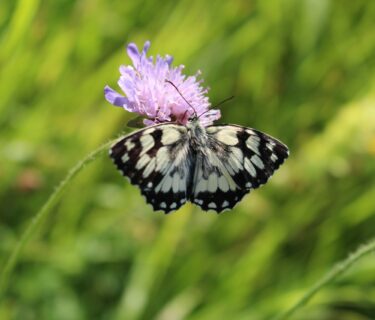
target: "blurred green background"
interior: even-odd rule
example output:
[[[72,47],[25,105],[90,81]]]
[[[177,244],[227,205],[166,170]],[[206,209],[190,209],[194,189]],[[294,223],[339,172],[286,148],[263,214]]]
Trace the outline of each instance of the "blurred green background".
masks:
[[[75,1],[2,0],[0,6],[0,261],[1,268],[32,218],[70,168],[97,146],[119,135],[132,115],[106,102],[102,93],[106,83],[117,89],[118,65],[131,62],[124,51],[126,43],[135,42],[141,48],[145,40],[152,40],[151,54],[172,54],[176,65],[184,64],[189,75],[201,69],[213,104],[235,94],[235,99],[222,106],[222,122],[251,126],[277,137],[291,148],[291,156],[266,186],[252,192],[232,211],[219,215],[203,212],[190,204],[168,216],[154,212],[144,202],[138,189],[128,184],[105,155],[97,160],[78,176],[23,251],[0,305],[0,319],[155,319],[159,320],[268,319],[284,310],[294,302],[335,263],[375,234],[375,1],[288,0],[260,1],[120,1],[91,0]],[[375,257],[370,255],[317,295],[291,319],[314,320],[338,319],[351,320],[375,319]]]

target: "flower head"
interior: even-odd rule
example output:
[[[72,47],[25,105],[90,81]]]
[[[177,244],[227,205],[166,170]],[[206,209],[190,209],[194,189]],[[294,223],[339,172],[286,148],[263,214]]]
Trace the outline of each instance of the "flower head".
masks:
[[[126,96],[120,94],[108,86],[104,88],[105,97],[112,105],[123,107],[126,111],[135,112],[148,118],[143,122],[147,125],[171,121],[176,121],[181,124],[186,124],[189,118],[194,115],[198,116],[201,124],[205,126],[212,124],[212,122],[220,118],[220,110],[209,110],[210,105],[207,95],[207,89],[201,86],[202,80],[198,80],[200,72],[193,76],[186,76],[182,74],[184,68],[183,64],[177,67],[172,66],[173,57],[166,55],[164,59],[158,55],[155,60],[151,57],[147,57],[147,53],[151,43],[147,40],[141,53],[133,42],[127,46],[127,52],[132,61],[133,66],[121,66],[120,71],[121,75],[118,84]]]

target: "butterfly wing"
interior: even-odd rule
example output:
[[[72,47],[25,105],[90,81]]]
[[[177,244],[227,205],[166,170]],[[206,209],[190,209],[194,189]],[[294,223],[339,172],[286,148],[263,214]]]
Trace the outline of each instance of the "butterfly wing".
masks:
[[[206,211],[210,209],[220,212],[224,210],[233,208],[243,197],[247,193],[265,183],[280,166],[288,156],[288,148],[282,143],[276,139],[268,135],[256,130],[244,127],[233,125],[216,125],[205,128],[208,136],[207,145],[197,154],[195,170],[193,182],[193,189],[189,199]]]
[[[175,124],[161,124],[151,127],[145,128],[123,138],[112,146],[110,150],[110,156],[123,175],[129,178],[131,183],[139,186],[148,203],[152,205],[154,210],[161,210],[167,212],[177,209],[187,201],[187,187],[191,179],[190,174],[193,159],[189,145],[186,127]]]

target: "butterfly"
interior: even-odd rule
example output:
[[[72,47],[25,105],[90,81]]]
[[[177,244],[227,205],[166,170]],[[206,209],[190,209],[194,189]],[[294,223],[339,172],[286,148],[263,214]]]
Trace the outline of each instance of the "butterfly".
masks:
[[[142,194],[155,211],[160,210],[166,213],[176,210],[188,201],[192,202],[205,210],[213,210],[219,212],[231,209],[242,199],[244,195],[264,184],[274,173],[289,155],[288,147],[273,137],[254,129],[235,125],[213,125],[206,127],[202,126],[197,117],[193,117],[185,125],[169,122],[165,122],[142,129],[122,138],[111,147],[110,156],[117,167],[132,184],[139,186]]]

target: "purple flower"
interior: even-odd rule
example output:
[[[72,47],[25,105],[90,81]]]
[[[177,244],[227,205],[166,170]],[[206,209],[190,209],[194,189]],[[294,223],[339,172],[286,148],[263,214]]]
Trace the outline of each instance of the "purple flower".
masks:
[[[126,96],[120,94],[108,86],[104,88],[105,97],[112,105],[123,107],[126,111],[135,112],[147,118],[144,122],[147,125],[171,121],[176,121],[181,124],[186,124],[189,118],[196,114],[199,118],[202,125],[206,126],[212,124],[212,122],[220,118],[220,110],[209,110],[210,105],[207,95],[207,90],[201,86],[203,80],[198,80],[200,72],[193,76],[186,76],[182,74],[184,68],[183,64],[177,67],[172,66],[173,57],[168,55],[163,58],[158,55],[154,61],[153,57],[147,57],[146,55],[151,43],[147,40],[141,53],[134,43],[130,43],[127,48],[127,52],[133,63],[133,66],[121,66],[120,71],[121,75],[118,84]],[[171,85],[167,80],[173,83],[178,89]]]

